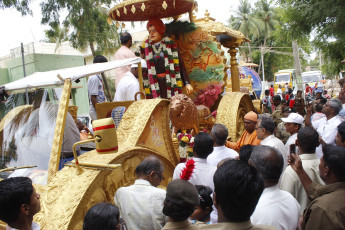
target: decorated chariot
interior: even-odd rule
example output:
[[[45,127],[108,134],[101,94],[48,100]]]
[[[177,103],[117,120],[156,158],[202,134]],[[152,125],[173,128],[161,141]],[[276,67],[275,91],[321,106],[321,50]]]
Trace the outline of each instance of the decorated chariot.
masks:
[[[155,155],[164,163],[164,180],[161,185],[165,187],[171,179],[175,166],[179,163],[178,144],[170,126],[170,119],[176,129],[192,129],[196,131],[214,122],[223,123],[229,130],[229,138],[234,141],[238,139],[243,129],[243,116],[254,108],[250,95],[240,92],[240,83],[238,66],[236,56],[238,46],[249,41],[240,32],[234,31],[215,21],[207,13],[203,19],[193,19],[192,12],[197,3],[191,0],[170,0],[160,1],[127,0],[117,5],[109,11],[109,18],[117,22],[126,21],[144,21],[152,19],[174,17],[172,24],[167,26],[169,34],[168,42],[173,42],[178,50],[180,59],[184,64],[189,81],[182,83],[192,87],[188,90],[180,85],[176,68],[166,73],[165,78],[168,93],[169,85],[166,79],[170,79],[170,84],[176,84],[177,91],[172,90],[174,95],[167,93],[167,98],[180,95],[179,88],[188,95],[187,100],[183,94],[179,100],[160,98],[157,93],[162,87],[153,88],[156,73],[152,71],[146,79],[141,74],[139,79],[142,100],[121,102],[106,102],[96,106],[98,121],[93,123],[95,137],[85,142],[96,142],[96,149],[78,155],[76,150],[82,142],[73,144],[73,160],[66,163],[62,162],[68,124],[76,114],[76,107],[71,105],[71,88],[74,83],[82,78],[123,66],[138,63],[140,69],[140,58],[135,58],[34,74],[14,82],[2,86],[2,91],[11,92],[11,96],[16,95],[23,95],[29,103],[20,103],[15,105],[0,122],[0,131],[2,162],[0,174],[10,171],[21,172],[33,179],[35,188],[41,195],[41,211],[34,217],[34,221],[40,224],[41,229],[82,229],[82,221],[87,210],[95,204],[103,201],[112,202],[117,188],[132,184],[135,179],[134,169],[146,156]],[[111,110],[119,106],[127,107],[116,130],[111,118],[104,119]],[[231,93],[225,92],[228,68],[222,47],[230,53]],[[191,21],[181,25],[190,29],[182,30],[176,16],[189,12]],[[210,113],[216,111],[215,120],[208,120]],[[196,117],[196,122],[182,122],[187,118]],[[41,88],[47,89],[37,95],[34,90]],[[184,100],[192,102],[190,106],[180,102]],[[201,114],[195,106],[203,107]],[[181,63],[172,59],[173,65]]]

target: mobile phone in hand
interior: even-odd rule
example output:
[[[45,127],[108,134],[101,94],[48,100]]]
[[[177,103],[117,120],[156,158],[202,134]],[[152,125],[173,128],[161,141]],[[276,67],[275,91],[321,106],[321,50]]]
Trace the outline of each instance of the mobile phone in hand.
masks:
[[[290,154],[293,154],[291,153],[296,154],[296,145],[295,144],[291,144],[290,147]]]

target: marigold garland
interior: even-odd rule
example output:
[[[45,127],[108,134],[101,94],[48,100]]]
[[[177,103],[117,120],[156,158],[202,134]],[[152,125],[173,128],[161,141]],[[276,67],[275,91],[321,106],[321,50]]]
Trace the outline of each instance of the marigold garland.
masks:
[[[175,42],[167,37],[163,37],[161,41],[163,48],[164,59],[165,61],[166,79],[167,97],[170,98],[174,95],[181,94],[182,92],[182,81],[180,73],[178,54],[177,48]],[[160,97],[161,94],[156,71],[154,63],[154,52],[152,47],[153,43],[149,42],[149,38],[145,42],[145,59],[147,63],[148,71],[148,76],[143,79],[144,86],[146,95],[146,98],[155,98]]]

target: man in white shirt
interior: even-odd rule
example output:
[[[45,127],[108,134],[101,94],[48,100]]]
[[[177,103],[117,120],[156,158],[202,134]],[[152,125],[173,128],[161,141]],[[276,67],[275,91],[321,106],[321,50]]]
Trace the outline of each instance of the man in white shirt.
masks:
[[[228,158],[231,159],[238,157],[238,153],[234,150],[226,147],[225,145],[228,135],[228,130],[225,125],[221,124],[214,124],[211,131],[211,136],[212,136],[214,140],[213,151],[207,158],[207,164],[217,167],[218,163],[224,159]]]
[[[214,205],[218,212],[218,223],[214,224],[209,224],[199,225],[200,229],[207,230],[264,230],[277,229],[273,227],[264,225],[255,225],[251,222],[250,218],[256,206],[264,188],[264,184],[260,173],[252,166],[245,162],[237,160],[229,160],[221,164],[214,175],[215,191],[213,195],[213,199]]]
[[[280,84],[277,90],[277,94],[275,95],[278,95],[282,98],[280,99],[284,99],[282,97],[282,91],[281,86]]]
[[[164,168],[162,163],[156,156],[149,156],[140,163],[135,170],[135,173],[138,178],[133,185],[126,187],[122,187],[118,189],[115,195],[115,205],[120,209],[120,214],[125,221],[129,230],[160,230],[166,223],[167,219],[162,212],[163,204],[166,194],[165,190],[157,188],[158,186],[164,178],[163,173]]]
[[[14,230],[18,229],[22,230],[27,229],[34,230],[38,230],[41,228],[37,223],[33,222],[33,216],[40,211],[40,194],[38,194],[33,186],[30,178],[26,177],[15,177],[9,178],[0,181],[0,220],[7,223],[6,230]]]
[[[282,121],[285,123],[286,127],[286,131],[290,133],[291,135],[287,141],[285,145],[286,149],[286,153],[290,153],[290,145],[295,145],[296,140],[297,138],[297,134],[301,127],[303,123],[304,119],[300,114],[296,113],[292,113],[286,118],[282,118]],[[296,146],[294,153],[296,153],[298,152],[298,148]]]
[[[191,165],[194,165],[193,172],[189,178],[182,178],[187,180],[191,183],[195,185],[202,185],[209,186],[213,191],[214,189],[213,176],[216,170],[215,166],[207,164],[207,158],[213,151],[213,146],[214,142],[212,137],[208,134],[203,132],[199,132],[195,137],[194,142],[193,152],[194,156],[190,161]],[[173,175],[173,179],[182,179],[181,174],[183,177],[184,173],[183,172],[186,167],[186,163],[181,163],[176,166]],[[192,161],[193,159],[194,163],[191,163]]]
[[[300,159],[302,160],[303,166],[304,169],[313,182],[324,185],[324,183],[319,174],[319,166],[320,160],[315,153],[316,148],[319,144],[319,136],[317,132],[313,128],[309,127],[305,127],[298,132],[297,137],[296,144],[299,148]],[[301,206],[300,210],[300,214],[303,214],[304,209],[307,208],[310,203],[310,201],[296,172],[289,166],[288,166],[282,176],[280,187],[281,189],[286,191],[293,195]]]
[[[101,75],[97,74],[98,75],[93,75],[88,78],[87,86],[88,90],[89,98],[89,114],[91,118],[91,120],[97,120],[96,104],[98,103],[102,103],[106,101],[106,96],[105,98],[103,83]],[[100,55],[99,55],[94,58],[93,63],[101,63],[108,62],[108,61],[104,56]]]
[[[288,192],[278,189],[278,182],[282,172],[284,163],[282,156],[276,149],[269,146],[263,146],[254,146],[253,151],[249,160],[249,164],[255,167],[261,174],[263,178],[265,188],[251,217],[251,222],[254,224],[259,224],[270,225],[282,230],[296,230],[298,223],[300,206],[295,198]]]
[[[273,147],[279,151],[281,153],[284,160],[284,170],[287,166],[287,154],[286,149],[282,141],[275,137],[273,134],[276,128],[275,123],[272,117],[268,115],[262,114],[257,117],[259,118],[256,126],[257,138],[263,141],[261,141],[260,145],[264,145]]]
[[[140,88],[138,78],[138,64],[132,64],[131,66],[131,70],[128,72],[126,74],[121,80],[118,85],[116,90],[115,95],[114,101],[131,101],[135,100],[135,93],[140,92]],[[142,58],[141,62],[142,72],[143,74],[147,72],[147,66],[146,62]],[[137,99],[140,99],[140,95],[137,95]]]
[[[341,121],[340,117],[338,115],[342,108],[342,103],[337,99],[331,99],[324,105],[322,111],[326,117],[325,117],[313,122],[311,122],[312,107],[310,106],[307,107],[307,112],[305,120],[307,126],[311,126],[319,133],[320,137],[320,141],[321,145],[316,148],[316,153],[320,159],[323,155],[322,150],[322,146],[325,144],[335,145],[335,138],[337,134],[337,128]]]

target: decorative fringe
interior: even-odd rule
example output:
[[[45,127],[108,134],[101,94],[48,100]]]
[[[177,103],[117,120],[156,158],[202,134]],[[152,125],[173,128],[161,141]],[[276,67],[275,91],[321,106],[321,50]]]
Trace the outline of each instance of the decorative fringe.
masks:
[[[191,159],[187,161],[185,167],[181,172],[180,177],[180,179],[187,180],[189,180],[191,178],[193,171],[195,167],[195,161],[192,159]]]

